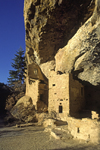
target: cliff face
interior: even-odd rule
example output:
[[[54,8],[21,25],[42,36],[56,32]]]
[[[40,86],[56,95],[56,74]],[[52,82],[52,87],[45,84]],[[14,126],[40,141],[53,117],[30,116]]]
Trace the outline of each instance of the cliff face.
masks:
[[[99,12],[99,0],[94,1],[92,0],[66,0],[68,1],[62,0],[25,0],[24,5],[24,16],[25,20],[26,38],[26,56],[28,65],[34,62],[40,65],[41,63],[42,68],[41,68],[44,72],[44,74],[47,74],[49,67],[51,68],[49,61],[56,59],[56,71],[60,71],[63,73],[72,72],[77,77],[82,80],[90,83],[93,85],[99,85],[100,81],[99,77],[100,75],[100,62],[99,60],[100,56],[99,52],[100,44],[100,32],[99,25],[100,27],[99,20],[99,15],[95,14]],[[45,71],[46,65],[48,70]],[[43,64],[47,62],[47,65]],[[94,10],[95,7],[95,12]]]
[[[87,20],[82,27],[79,28],[79,29],[74,36],[70,39],[65,47],[59,50],[55,57],[56,61],[56,71],[59,71],[63,73],[71,72],[77,77],[83,81],[85,81],[95,86],[96,86],[100,85],[100,77],[99,79],[100,73],[100,9],[100,1],[98,0],[96,0],[96,6],[93,14],[92,17]]]
[[[94,1],[92,0],[43,0],[25,0],[24,5],[24,16],[25,20],[26,38],[26,55],[28,64],[29,64],[35,61],[39,64],[54,60],[54,57],[57,52],[59,48],[63,48],[71,38],[86,20],[92,15],[94,7]]]
[[[88,105],[92,104],[100,107],[99,101],[100,93],[100,88],[95,90],[95,87],[99,87],[100,83],[100,39],[100,0],[44,0],[25,0],[24,5],[24,16],[25,20],[26,38],[26,53],[27,65],[31,64],[35,61],[40,67],[45,76],[48,78],[50,70],[54,70],[58,73],[72,73],[74,77],[83,82],[83,85],[86,86],[86,97]]]
[[[98,21],[96,22],[94,26],[92,26],[91,21],[91,17],[77,32],[64,48],[60,49],[56,55],[56,71],[61,71],[62,73],[66,72],[71,72],[80,79],[84,81],[86,81],[96,86],[100,84],[100,46],[100,25]]]

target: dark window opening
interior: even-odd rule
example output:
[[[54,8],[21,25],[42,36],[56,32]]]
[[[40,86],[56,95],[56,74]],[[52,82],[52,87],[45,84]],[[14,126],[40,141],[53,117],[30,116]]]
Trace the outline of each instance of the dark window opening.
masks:
[[[84,93],[84,88],[82,86],[81,88],[81,93],[82,97]]]
[[[77,133],[80,133],[79,126],[77,129]]]
[[[42,84],[44,84],[46,83],[42,80],[40,80],[41,85]]]
[[[52,84],[52,86],[55,86],[55,84]]]
[[[63,101],[63,99],[60,99],[60,101]]]
[[[57,71],[57,74],[62,75],[60,74],[64,74],[60,71]]]
[[[43,101],[43,94],[40,94],[40,101]]]
[[[59,113],[62,113],[63,111],[63,107],[61,106],[59,106]]]

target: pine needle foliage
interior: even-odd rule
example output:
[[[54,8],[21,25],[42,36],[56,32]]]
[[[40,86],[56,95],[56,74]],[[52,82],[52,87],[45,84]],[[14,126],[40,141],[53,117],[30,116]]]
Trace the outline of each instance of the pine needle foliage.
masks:
[[[16,83],[19,84],[23,84],[24,83],[24,79],[25,75],[24,77],[25,71],[25,66],[26,68],[25,59],[24,52],[22,48],[20,47],[18,51],[16,53],[14,59],[11,59],[14,61],[11,63],[12,69],[13,67],[13,70],[9,70],[9,73],[8,84],[11,88],[12,87],[16,85]]]

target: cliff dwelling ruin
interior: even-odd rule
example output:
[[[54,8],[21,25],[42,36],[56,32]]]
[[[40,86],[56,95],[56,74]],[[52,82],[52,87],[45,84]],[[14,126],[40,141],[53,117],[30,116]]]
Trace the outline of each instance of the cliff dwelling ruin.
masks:
[[[25,0],[24,5],[24,14],[26,34],[26,48],[27,68],[26,89],[26,95],[31,97],[37,111],[43,105],[47,106],[46,113],[48,110],[48,113],[55,112],[57,115],[58,119],[62,120],[67,121],[69,129],[72,135],[76,138],[88,140],[95,142],[99,142],[99,131],[100,125],[99,121],[100,107],[100,99],[99,101],[100,93],[100,60],[100,33],[100,26],[99,19],[96,20],[94,25],[91,23],[93,11],[99,10],[98,7],[98,0],[95,2],[90,0],[86,0],[74,1],[73,3],[69,0],[68,1],[62,0],[61,3],[57,0],[51,1],[52,0],[45,1],[47,0],[42,1],[34,0],[31,1]],[[42,101],[42,105],[40,105]]]
[[[54,111],[58,114],[59,114],[60,119],[66,121],[66,117],[69,116],[73,116],[77,115],[79,111],[81,111],[85,107],[84,88],[82,84],[78,81],[73,79],[72,74],[59,74],[54,71],[50,71],[50,74],[48,80],[42,72],[38,65],[35,63],[33,63],[28,65],[28,76],[26,79],[26,95],[31,97],[37,111],[38,111],[38,103],[41,101],[45,103],[48,107],[48,111],[49,113],[53,111]]]
[[[26,95],[30,96],[32,99],[34,105],[37,111],[38,109],[39,102],[44,102],[48,107],[48,80],[43,74],[41,71],[41,70],[37,64],[35,63],[31,63],[33,64],[28,65],[28,70],[27,68],[28,74],[28,75],[26,79],[26,86],[27,84],[26,89]]]
[[[33,63],[28,65],[28,75],[26,79],[26,95],[31,97],[36,110],[39,111],[43,104],[49,108],[45,110],[47,111],[42,110],[41,112],[46,112],[51,113],[55,112],[56,114],[57,119],[63,120],[68,122],[68,128],[72,135],[76,138],[87,140],[91,140],[93,142],[98,142],[99,126],[99,122],[97,122],[97,119],[99,119],[99,113],[98,115],[96,111],[91,111],[87,109],[86,108],[86,102],[84,90],[84,86],[78,81],[73,79],[73,77],[71,73],[63,74],[61,72],[57,72],[53,70],[49,71],[49,76],[48,80],[42,72],[40,68],[36,63]],[[95,131],[95,135],[94,134],[94,129]],[[95,137],[95,141],[94,138],[94,136]]]
[[[57,72],[52,71],[50,72],[49,83],[49,106],[48,108],[49,112],[54,111],[58,114],[60,119],[66,121],[66,117],[69,116],[74,116],[85,107],[84,90],[84,88],[82,84],[77,81],[73,79],[72,74],[60,74],[62,75],[55,73]]]

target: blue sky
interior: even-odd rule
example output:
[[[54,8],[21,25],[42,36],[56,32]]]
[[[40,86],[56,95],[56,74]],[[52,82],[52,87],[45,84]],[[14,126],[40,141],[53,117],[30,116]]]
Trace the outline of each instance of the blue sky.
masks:
[[[0,82],[7,84],[7,79],[9,76],[9,70],[12,70],[13,68],[11,66],[12,59],[14,58],[14,54],[16,54],[16,52],[20,47],[21,46],[25,51],[25,36],[24,19],[23,14],[24,4],[24,0],[0,0]]]

